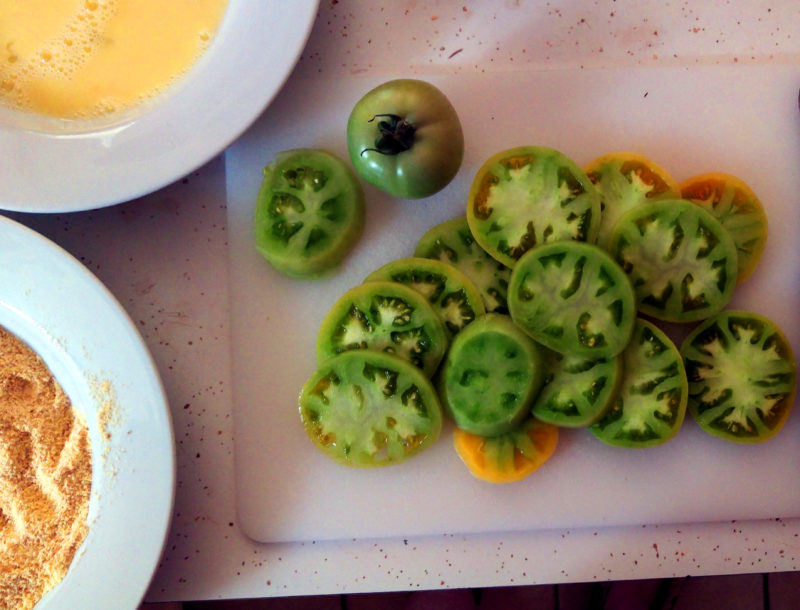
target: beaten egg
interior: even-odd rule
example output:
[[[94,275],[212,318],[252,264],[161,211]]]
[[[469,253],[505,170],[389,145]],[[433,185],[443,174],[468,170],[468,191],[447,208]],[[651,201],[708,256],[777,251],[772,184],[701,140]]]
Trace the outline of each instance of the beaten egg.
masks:
[[[160,94],[188,71],[209,46],[220,25],[228,4],[225,0],[0,0],[0,104],[18,109],[64,119],[84,119],[101,117],[134,107]]]

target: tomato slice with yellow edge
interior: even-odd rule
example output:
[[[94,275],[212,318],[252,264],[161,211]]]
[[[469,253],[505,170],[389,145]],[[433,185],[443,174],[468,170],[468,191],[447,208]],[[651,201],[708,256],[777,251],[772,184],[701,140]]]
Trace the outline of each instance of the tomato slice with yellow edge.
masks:
[[[690,178],[679,184],[681,197],[694,203],[710,212],[730,234],[736,246],[738,257],[738,267],[737,282],[742,282],[752,274],[760,261],[767,239],[768,229],[766,213],[761,202],[749,185],[736,176],[719,172],[698,175]]]
[[[600,195],[601,215],[597,244],[603,248],[607,247],[613,229],[618,219],[628,211],[641,204],[662,199],[673,199],[679,197],[679,188],[677,183],[665,169],[644,155],[631,152],[611,152],[598,157],[585,166],[584,170]]]
[[[362,468],[387,466],[404,461],[435,443],[441,433],[442,421],[441,406],[433,386],[421,371],[403,358],[387,353],[363,349],[344,352],[327,360],[304,384],[299,397],[299,412],[304,429],[316,448],[331,459],[343,465]]]
[[[596,240],[600,219],[600,198],[594,186],[580,167],[563,153],[547,147],[537,146],[524,146],[501,151],[488,159],[477,172],[470,189],[466,215],[469,228],[477,243],[498,261],[512,269],[522,255],[537,245],[564,240],[586,241],[592,243]]]
[[[484,437],[456,428],[454,432],[453,441],[457,453],[472,475],[481,480],[492,483],[508,483],[521,480],[533,473],[553,455],[558,442],[558,428],[530,417],[514,430],[500,436]]]

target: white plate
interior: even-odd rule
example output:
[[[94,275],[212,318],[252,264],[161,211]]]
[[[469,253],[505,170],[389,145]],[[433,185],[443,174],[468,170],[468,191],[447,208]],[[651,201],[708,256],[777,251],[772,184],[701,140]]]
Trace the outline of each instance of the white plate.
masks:
[[[189,173],[221,152],[243,132],[270,102],[292,70],[307,39],[316,15],[318,0],[294,0],[290,3],[277,0],[230,0],[226,15],[213,45],[188,75],[155,104],[120,122],[105,126],[53,121],[0,108],[0,209],[36,212],[60,212],[93,209],[132,199],[162,187]]]
[[[70,397],[74,406],[85,414],[91,435],[93,468],[88,534],[64,580],[39,602],[37,609],[112,608],[135,608],[142,599],[160,557],[172,513],[175,481],[175,453],[171,419],[164,390],[152,359],[142,339],[124,310],[98,279],[68,253],[39,234],[0,215],[0,324],[21,338],[41,356]],[[101,425],[98,416],[101,408],[111,400],[111,426]],[[103,437],[104,429],[111,432],[110,440]]]

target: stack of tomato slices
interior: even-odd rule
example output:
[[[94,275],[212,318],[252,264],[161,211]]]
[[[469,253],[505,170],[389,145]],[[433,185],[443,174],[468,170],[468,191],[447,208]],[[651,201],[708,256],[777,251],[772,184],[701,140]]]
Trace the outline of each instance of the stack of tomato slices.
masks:
[[[437,225],[420,237],[413,255],[382,266],[337,300],[322,323],[317,340],[317,369],[300,392],[300,413],[305,430],[318,448],[331,458],[351,466],[369,467],[396,464],[429,446],[439,438],[444,416],[455,423],[454,444],[459,455],[475,477],[497,483],[521,480],[545,463],[555,450],[560,428],[583,428],[610,446],[645,449],[665,444],[679,432],[687,410],[708,433],[734,442],[753,443],[771,439],[783,426],[793,405],[797,373],[790,345],[776,323],[759,314],[725,309],[734,291],[756,268],[766,243],[767,223],[763,206],[749,187],[737,177],[719,173],[699,175],[679,184],[660,166],[638,153],[606,153],[582,168],[561,152],[537,145],[501,151],[486,161],[473,179],[465,215]],[[664,322],[694,325],[679,349],[665,331]]]

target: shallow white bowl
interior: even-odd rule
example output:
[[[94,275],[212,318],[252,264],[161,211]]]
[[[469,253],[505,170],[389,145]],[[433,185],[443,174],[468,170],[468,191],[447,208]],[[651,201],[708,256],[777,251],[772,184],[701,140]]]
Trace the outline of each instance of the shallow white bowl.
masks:
[[[142,196],[179,179],[219,154],[256,119],[284,84],[303,49],[316,16],[318,0],[231,0],[216,40],[188,74],[161,97],[128,113],[100,121],[64,121],[0,108],[0,209],[33,212],[69,212],[103,207]]]
[[[171,520],[176,476],[173,431],[166,395],[151,355],[132,321],[114,297],[94,275],[68,253],[38,233],[0,215],[0,324],[26,342],[44,360],[71,400],[74,408],[85,415],[92,446],[92,488],[89,510],[89,531],[64,580],[42,599],[36,609],[63,610],[78,608],[136,608],[146,591],[160,557]]]

